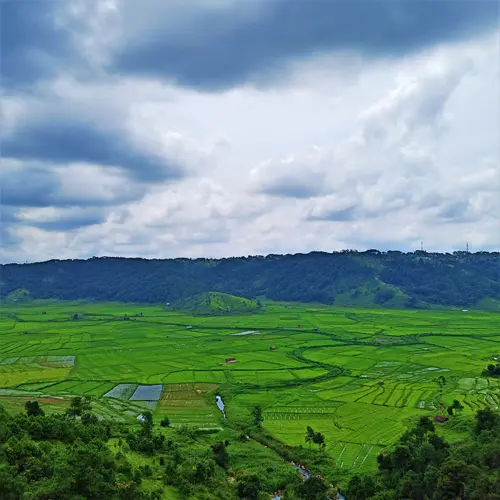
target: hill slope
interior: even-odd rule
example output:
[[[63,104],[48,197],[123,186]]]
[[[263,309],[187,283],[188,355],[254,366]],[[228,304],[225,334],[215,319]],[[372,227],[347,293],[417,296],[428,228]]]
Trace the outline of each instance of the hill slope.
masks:
[[[235,296],[218,292],[206,292],[175,302],[172,307],[175,309],[184,311],[196,315],[217,315],[250,313],[259,312],[263,309],[258,301]]]
[[[476,253],[456,252],[452,254],[433,254],[420,251],[408,253],[371,251],[364,252],[347,251],[331,253],[317,252],[292,255],[275,255],[220,259],[181,259],[151,260],[102,257],[85,260],[55,260],[42,263],[0,265],[0,295],[5,297],[19,289],[29,290],[31,298],[86,299],[160,303],[175,302],[197,294],[212,291],[250,298],[261,297],[282,301],[315,302],[331,304],[337,299],[339,305],[374,305],[417,307],[429,305],[462,306],[488,304],[490,308],[498,307],[500,296],[499,253],[480,252]]]

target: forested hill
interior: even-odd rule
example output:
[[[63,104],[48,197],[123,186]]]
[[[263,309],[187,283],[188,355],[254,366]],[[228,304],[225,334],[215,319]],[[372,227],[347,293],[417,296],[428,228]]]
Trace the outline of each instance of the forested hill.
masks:
[[[420,251],[405,253],[395,251],[383,252],[371,250],[365,252],[345,251],[332,253],[314,252],[307,254],[258,256],[220,259],[178,259],[156,260],[102,257],[85,260],[54,260],[42,263],[20,264],[7,264],[0,267],[0,293],[4,300],[20,300],[24,297],[35,298],[86,299],[157,303],[178,301],[203,292],[221,292],[249,298],[261,297],[282,301],[315,302],[342,305],[381,305],[397,307],[426,307],[430,305],[496,307],[500,298],[500,253],[494,252],[439,254]]]

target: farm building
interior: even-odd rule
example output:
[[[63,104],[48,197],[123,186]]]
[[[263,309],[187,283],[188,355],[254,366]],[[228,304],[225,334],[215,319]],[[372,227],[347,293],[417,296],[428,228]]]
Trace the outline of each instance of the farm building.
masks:
[[[231,363],[235,363],[236,362],[236,358],[227,358],[226,360],[225,358],[225,363],[227,364]]]
[[[297,326],[298,328],[302,328],[303,325],[302,324],[298,324]]]
[[[275,345],[269,347],[271,348],[268,349],[272,350],[272,351],[277,349],[277,346],[273,346]]]
[[[441,423],[448,421],[448,418],[443,416],[436,416],[434,419],[436,422]]]

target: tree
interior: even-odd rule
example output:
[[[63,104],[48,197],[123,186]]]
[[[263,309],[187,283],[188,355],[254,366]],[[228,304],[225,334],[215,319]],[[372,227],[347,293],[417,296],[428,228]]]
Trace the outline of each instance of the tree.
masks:
[[[170,421],[168,417],[165,417],[161,420],[160,425],[162,427],[169,427],[170,425]]]
[[[71,398],[70,407],[66,410],[66,414],[71,417],[76,418],[77,416],[81,416],[83,409],[83,404],[82,397],[78,396]]]
[[[454,400],[452,405],[450,405],[447,409],[447,411],[450,416],[454,415],[454,410],[460,411],[463,410],[464,407],[463,406],[458,400]]]
[[[308,425],[306,429],[305,441],[307,444],[308,442],[310,446],[311,444],[314,440],[315,435],[315,431],[309,426]]]
[[[78,313],[74,313],[73,316],[73,320],[78,320],[79,318],[79,317]]]
[[[262,488],[262,484],[259,476],[253,474],[241,478],[237,485],[237,493],[239,498],[249,500],[258,500],[259,493]]]
[[[317,433],[315,433],[313,438],[313,442],[318,445],[320,449],[324,449],[325,445],[325,438],[323,434],[319,432]]]
[[[44,416],[44,411],[39,405],[38,401],[28,401],[25,403],[25,407],[27,415],[35,417],[40,416]]]
[[[11,468],[6,466],[0,465],[0,498],[3,500],[17,500],[22,498],[23,492],[25,488],[25,482],[21,476],[15,474],[14,470]]]
[[[153,417],[152,412],[148,410],[143,412],[142,415],[141,423],[142,427],[142,432],[143,436],[145,436],[149,437],[152,435],[153,421]]]
[[[213,452],[214,456],[216,462],[220,467],[225,468],[229,465],[229,456],[226,447],[225,443],[219,442],[212,446],[211,448]]]
[[[261,426],[262,423],[264,419],[263,420],[262,410],[260,406],[256,406],[252,411],[253,421],[254,425],[259,426]]]
[[[488,364],[487,369],[483,371],[483,375],[493,377],[500,377],[500,364],[495,364],[497,365],[492,364]]]
[[[355,476],[349,481],[347,491],[347,498],[351,499],[358,499],[360,500],[368,498],[372,498],[375,494],[375,482],[372,476],[368,475],[364,475],[360,476]],[[395,498],[394,496],[391,498]]]
[[[298,488],[298,492],[301,498],[308,500],[328,500],[328,492],[329,488],[324,481],[320,476],[311,476],[302,483]]]
[[[79,397],[81,396],[76,396],[71,398],[70,407],[66,410],[66,414],[71,417],[76,418],[77,416],[81,416],[85,412],[90,412],[92,407],[91,404],[91,397],[89,396]]]
[[[500,425],[500,416],[489,409],[479,410],[476,415],[475,433],[479,434],[484,431],[491,430]]]
[[[81,421],[83,425],[92,425],[97,423],[98,421],[98,417],[95,415],[91,413],[83,413],[81,417]]]
[[[428,416],[421,416],[418,423],[417,428],[421,429],[424,433],[427,432],[435,432],[435,427],[433,423]]]

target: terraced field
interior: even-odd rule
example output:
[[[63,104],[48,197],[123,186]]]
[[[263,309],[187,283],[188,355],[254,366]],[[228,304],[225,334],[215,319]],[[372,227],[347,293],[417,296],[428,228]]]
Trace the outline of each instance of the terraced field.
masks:
[[[223,395],[228,420],[247,418],[255,405],[263,407],[265,428],[286,443],[305,446],[305,428],[309,425],[326,436],[326,450],[339,466],[352,471],[374,468],[377,452],[393,443],[411,421],[421,415],[443,415],[454,399],[458,399],[469,413],[488,406],[498,408],[500,401],[500,380],[483,378],[481,373],[488,363],[500,358],[500,318],[498,314],[471,310],[465,313],[459,310],[435,311],[351,310],[267,303],[265,313],[206,317],[192,316],[157,306],[122,304],[68,303],[41,301],[28,304],[5,304],[0,307],[0,401],[12,411],[21,411],[27,399],[39,397],[48,412],[64,410],[73,395],[92,395],[96,413],[104,417],[133,423],[146,407],[152,410],[157,421],[167,415],[174,426],[185,425],[201,428],[224,428],[225,421],[215,402],[215,394]],[[445,422],[439,430],[454,440],[458,434]],[[227,358],[235,358],[236,362],[226,363]]]

